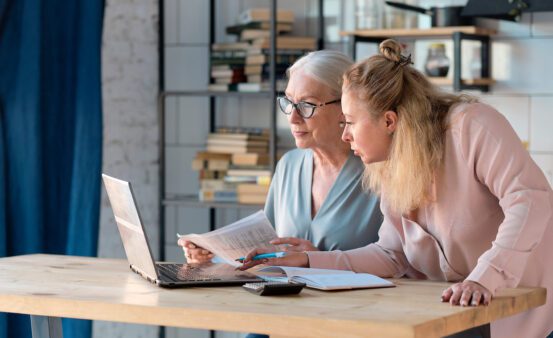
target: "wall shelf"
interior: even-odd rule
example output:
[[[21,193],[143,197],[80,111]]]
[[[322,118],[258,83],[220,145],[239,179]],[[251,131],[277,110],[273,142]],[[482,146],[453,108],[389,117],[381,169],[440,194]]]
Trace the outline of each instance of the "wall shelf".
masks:
[[[341,32],[341,36],[349,36],[351,44],[351,54],[354,58],[356,54],[357,43],[363,42],[368,43],[379,43],[389,38],[407,38],[420,39],[447,38],[452,40],[454,48],[453,67],[453,78],[449,84],[444,80],[438,80],[436,84],[443,85],[451,84],[456,92],[467,89],[475,89],[484,92],[488,92],[490,87],[495,81],[490,79],[491,49],[490,36],[496,34],[496,30],[472,26],[457,26],[455,27],[439,27],[424,29],[388,29],[358,30],[347,32]],[[481,66],[480,78],[473,80],[465,80],[461,79],[461,45],[463,40],[473,40],[481,42],[480,56]]]
[[[246,208],[252,209],[253,208],[259,208],[263,209],[264,205],[262,204],[247,204],[231,202],[216,202],[200,201],[196,195],[171,195],[166,197],[162,202],[164,206],[175,206],[199,208],[230,208],[234,209],[239,208],[239,209]]]
[[[388,38],[393,37],[431,38],[442,37],[451,37],[453,33],[458,32],[466,34],[485,35],[489,36],[497,34],[496,30],[472,26],[456,26],[454,27],[438,27],[423,29],[372,29],[349,31],[344,31],[340,32],[340,35],[345,36],[372,37]]]
[[[491,85],[495,84],[495,80],[490,78],[480,78],[476,79],[461,79],[461,83],[464,85],[469,86],[474,86]],[[452,78],[442,77],[428,77],[428,78],[432,84],[444,86],[447,85],[451,85],[453,84],[453,80]]]

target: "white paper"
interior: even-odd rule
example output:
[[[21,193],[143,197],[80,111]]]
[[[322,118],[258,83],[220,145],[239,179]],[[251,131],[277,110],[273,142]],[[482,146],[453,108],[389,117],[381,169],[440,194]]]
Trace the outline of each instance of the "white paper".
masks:
[[[196,245],[208,250],[220,258],[226,263],[235,266],[239,266],[242,264],[234,260],[238,258],[243,257],[252,250],[256,248],[268,248],[272,251],[282,251],[281,247],[270,244],[269,242],[278,237],[274,229],[263,211],[260,210],[252,215],[219,229],[203,234],[195,234],[181,235],[177,234],[178,236],[192,242]]]
[[[324,290],[334,290],[347,289],[366,288],[389,287],[395,286],[393,283],[374,275],[363,273],[358,273],[348,270],[322,269],[281,266],[268,266],[258,270],[258,273],[267,273],[271,275],[267,276],[261,275],[261,277],[268,280],[286,278],[290,281],[305,283],[309,287]],[[275,276],[276,273],[280,273],[280,276]]]

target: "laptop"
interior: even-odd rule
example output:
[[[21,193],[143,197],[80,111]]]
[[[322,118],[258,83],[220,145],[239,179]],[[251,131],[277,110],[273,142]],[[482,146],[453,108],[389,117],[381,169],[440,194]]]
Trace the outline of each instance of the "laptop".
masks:
[[[159,286],[168,288],[204,286],[241,285],[250,282],[260,282],[264,280],[251,273],[235,270],[235,266],[223,263],[191,264],[179,264],[154,261],[146,233],[141,219],[130,183],[107,175],[102,174],[103,180],[119,231],[131,270],[137,273],[149,281]]]

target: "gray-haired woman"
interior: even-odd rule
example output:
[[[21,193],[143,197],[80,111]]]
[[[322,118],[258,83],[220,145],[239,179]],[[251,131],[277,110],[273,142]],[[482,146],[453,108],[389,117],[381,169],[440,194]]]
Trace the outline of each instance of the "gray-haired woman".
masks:
[[[279,238],[274,240],[272,244],[288,244],[288,251],[345,250],[361,247],[376,241],[382,220],[378,198],[370,192],[364,191],[361,184],[364,170],[362,161],[352,153],[348,144],[341,140],[343,115],[340,103],[343,73],[354,63],[349,57],[337,51],[323,50],[307,54],[290,67],[287,73],[289,80],[284,96],[278,98],[278,107],[287,117],[297,148],[285,154],[278,163],[271,185],[265,208],[266,215],[275,227]],[[188,262],[207,262],[214,256],[210,252],[182,239],[178,244],[183,246]],[[348,219],[347,225],[342,219]]]

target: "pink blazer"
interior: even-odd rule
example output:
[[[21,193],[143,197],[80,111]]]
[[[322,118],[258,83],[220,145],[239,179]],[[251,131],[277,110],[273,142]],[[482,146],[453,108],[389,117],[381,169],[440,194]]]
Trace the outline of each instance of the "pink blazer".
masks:
[[[383,191],[381,206],[384,216],[378,242],[361,248],[347,251],[309,252],[310,267],[318,268],[347,269],[375,274],[384,277],[406,277],[455,282],[467,279],[480,283],[493,293],[500,288],[522,286],[540,286],[548,288],[553,286],[553,268],[549,260],[553,255],[553,193],[544,175],[534,162],[505,118],[487,104],[459,104],[451,109],[446,135],[445,164],[433,184],[435,201],[418,209],[417,219],[413,220],[392,212],[386,207],[386,195]],[[545,306],[492,323],[492,337],[546,337],[553,329],[553,290],[549,289]]]

